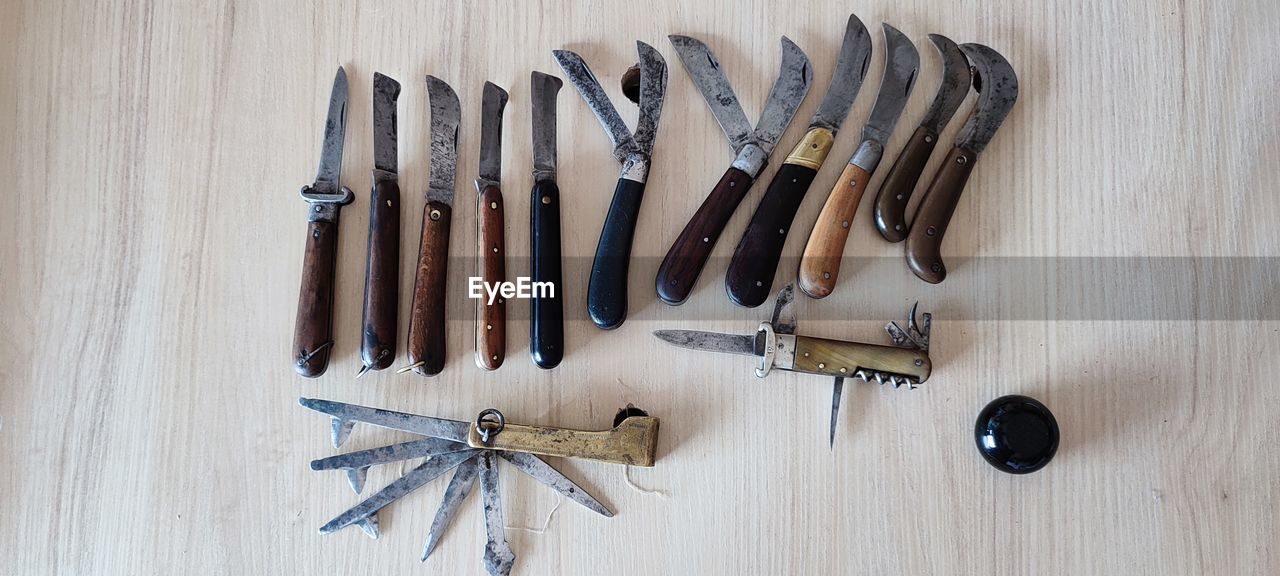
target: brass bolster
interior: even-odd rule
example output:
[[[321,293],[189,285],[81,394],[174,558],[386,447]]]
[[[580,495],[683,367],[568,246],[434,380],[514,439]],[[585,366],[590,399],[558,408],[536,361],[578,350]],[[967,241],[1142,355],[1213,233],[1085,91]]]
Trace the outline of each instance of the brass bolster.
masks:
[[[832,146],[834,141],[833,133],[829,130],[824,128],[811,128],[785,159],[785,163],[803,166],[816,170],[820,169]]]
[[[490,443],[483,443],[477,424],[471,423],[468,435],[468,445],[472,447],[516,451],[548,456],[580,458],[620,464],[648,467],[654,466],[659,419],[645,416],[633,416],[626,419],[613,429],[605,431],[583,431],[560,428],[507,424],[497,433],[492,435]]]

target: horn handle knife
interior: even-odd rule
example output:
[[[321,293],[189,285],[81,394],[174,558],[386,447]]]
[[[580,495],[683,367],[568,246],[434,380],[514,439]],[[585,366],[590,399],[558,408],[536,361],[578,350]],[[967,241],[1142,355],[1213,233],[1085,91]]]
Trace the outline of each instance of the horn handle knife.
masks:
[[[310,221],[308,227],[308,239],[305,248],[300,292],[295,327],[293,354],[295,371],[302,376],[310,378],[318,377],[326,371],[332,345],[332,314],[334,293],[338,231],[338,222]]]
[[[728,221],[754,181],[754,177],[742,170],[731,166],[725,173],[670,248],[659,268],[656,279],[656,290],[659,298],[669,305],[679,305],[688,298],[718,238]]]
[[[915,275],[924,281],[935,284],[942,282],[946,276],[946,268],[941,259],[940,247],[951,218],[978,156],[977,152],[957,145],[950,151],[918,205],[907,240],[905,252],[908,266]]]
[[[905,219],[905,212],[909,201],[937,142],[938,134],[923,125],[917,128],[891,167],[876,196],[873,216],[876,228],[885,240],[895,243],[904,240],[907,236],[909,227]]]
[[[395,358],[398,308],[400,211],[400,192],[396,179],[376,176],[371,192],[369,228],[363,309],[361,359],[366,369],[381,370],[389,367]]]
[[[542,369],[553,369],[562,361],[564,352],[564,325],[562,295],[562,276],[559,197],[558,187],[553,180],[545,179],[536,182],[531,193],[531,272],[533,287],[530,302],[530,354],[535,364]],[[552,286],[551,292],[547,295],[541,287]]]
[[[625,321],[627,309],[627,285],[629,264],[635,229],[645,188],[645,182],[620,177],[602,229],[591,271],[587,297],[587,311],[593,323],[603,329],[610,330],[618,327]]]
[[[797,282],[802,291],[812,298],[819,299],[828,296],[832,291],[837,281],[844,249],[854,216],[871,176],[870,172],[851,162],[846,165],[824,205],[807,242],[799,267]]]
[[[498,186],[488,185],[480,192],[478,209],[479,243],[479,274],[486,286],[497,286],[505,280],[505,246],[504,233],[505,219],[502,192]],[[494,370],[501,366],[505,358],[505,299],[498,295],[491,303],[487,294],[477,301],[477,309],[475,333],[475,361],[481,369]]]
[[[449,236],[451,220],[451,206],[441,201],[428,201],[424,207],[419,256],[416,270],[408,339],[409,362],[415,372],[425,376],[436,375],[442,371],[445,363],[446,346],[445,301]]]
[[[926,352],[920,350],[893,346],[841,341],[814,337],[797,336],[795,340],[794,361],[791,371],[838,377],[852,377],[859,369],[912,377],[921,382],[927,380],[931,372],[931,362]]]

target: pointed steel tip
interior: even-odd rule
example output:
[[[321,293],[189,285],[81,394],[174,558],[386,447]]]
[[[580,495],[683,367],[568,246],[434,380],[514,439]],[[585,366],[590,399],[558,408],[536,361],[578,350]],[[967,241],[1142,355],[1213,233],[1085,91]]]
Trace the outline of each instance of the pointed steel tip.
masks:
[[[357,380],[364,376],[368,372],[373,368],[369,365],[364,365],[358,372],[354,379],[358,379]]]
[[[345,82],[347,78],[347,73],[346,75],[345,68],[341,65],[339,65],[335,77],[337,79],[339,79]]]

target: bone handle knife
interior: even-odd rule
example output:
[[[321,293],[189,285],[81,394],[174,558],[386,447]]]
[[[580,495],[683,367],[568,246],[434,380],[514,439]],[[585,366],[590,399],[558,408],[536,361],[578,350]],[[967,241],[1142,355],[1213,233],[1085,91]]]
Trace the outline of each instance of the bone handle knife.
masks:
[[[908,202],[937,142],[938,135],[925,126],[920,126],[915,131],[908,142],[891,167],[876,196],[873,215],[876,228],[888,242],[899,242],[907,238],[908,228],[905,215]]]
[[[367,262],[364,295],[361,358],[366,369],[381,370],[389,367],[395,357],[397,331],[399,268],[400,192],[396,179],[392,178],[375,178],[371,194]]]
[[[534,285],[530,301],[531,310],[530,325],[530,352],[533,360],[538,367],[548,369],[556,367],[564,356],[564,321],[563,317],[559,191],[555,182],[549,179],[536,181],[531,196],[531,274]],[[539,287],[551,286],[549,294]]]
[[[334,295],[338,226],[336,221],[313,221],[309,222],[303,265],[302,278],[295,327],[293,347],[294,368],[297,373],[305,377],[314,378],[324,373],[327,368],[332,344],[332,312]],[[316,203],[317,208],[323,205]]]
[[[831,293],[837,281],[844,249],[854,216],[872,174],[853,163],[849,163],[845,167],[829,196],[814,226],[803,253],[798,272],[798,285],[809,297],[822,298]]]
[[[626,319],[628,270],[635,229],[645,188],[645,182],[622,177],[617,182],[613,199],[601,233],[590,276],[587,303],[588,312],[594,324],[603,329],[615,329]]]
[[[860,370],[884,372],[916,378],[920,382],[927,380],[931,372],[931,363],[927,353],[920,350],[900,347],[833,340],[812,337],[796,336],[793,371],[838,377],[853,377]]]
[[[479,194],[478,212],[479,232],[479,268],[480,276],[486,286],[497,286],[505,280],[505,251],[504,228],[505,222],[502,192],[498,186],[488,185]],[[496,295],[491,303],[487,293],[477,303],[477,315],[475,351],[475,359],[478,366],[486,370],[494,370],[501,366],[505,357],[505,299]]]
[[[917,208],[906,245],[906,259],[909,267],[916,276],[927,282],[937,284],[946,278],[946,269],[941,259],[940,248],[943,238],[968,178],[978,157],[977,153],[962,146],[955,146],[947,156]]]
[[[413,295],[409,331],[409,361],[415,372],[428,376],[440,373],[444,367],[446,350],[445,297],[449,237],[451,218],[451,206],[439,201],[428,201],[424,207],[423,222]]]
[[[675,305],[683,303],[691,293],[697,279],[726,224],[754,181],[753,177],[738,168],[730,167],[725,173],[670,248],[659,268],[656,279],[657,294],[666,304]]]

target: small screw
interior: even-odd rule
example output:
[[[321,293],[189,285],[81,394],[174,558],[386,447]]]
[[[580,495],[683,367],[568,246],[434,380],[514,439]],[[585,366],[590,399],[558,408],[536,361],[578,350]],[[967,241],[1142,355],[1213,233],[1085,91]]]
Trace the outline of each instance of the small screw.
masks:
[[[541,199],[542,204],[547,205],[551,204],[551,198],[548,196],[543,196]]]
[[[430,213],[430,219],[434,221],[439,220],[441,216],[441,212],[439,210],[433,209]]]
[[[926,135],[924,139],[924,140],[926,143],[930,143],[933,141],[933,137],[931,136]]]
[[[491,202],[490,207],[492,209],[496,209],[498,208],[498,204],[495,202]]]
[[[825,363],[819,363],[818,366],[819,369],[825,369]]]
[[[823,278],[826,279],[830,279],[831,276],[829,272],[824,272],[823,274]]]
[[[847,229],[849,228],[850,224],[850,222],[846,220],[847,221],[842,221],[842,228]]]
[[[926,235],[931,237],[936,235],[936,230],[935,226],[928,226],[926,229]]]
[[[965,156],[959,156],[956,160],[958,164],[963,165],[967,163],[967,157]]]
[[[914,360],[914,364],[918,367],[923,365],[923,360],[918,358]]]

